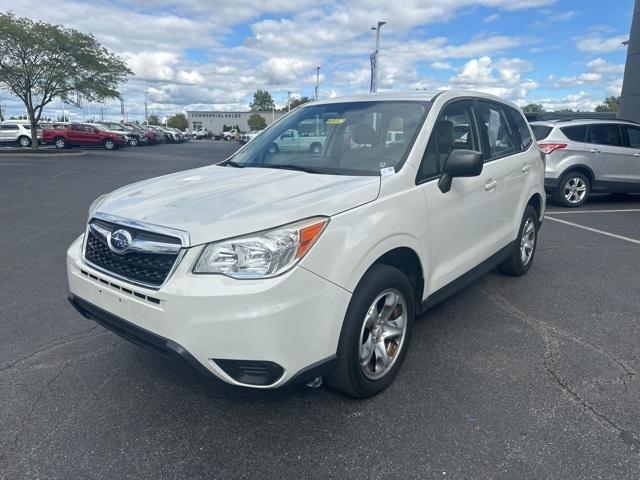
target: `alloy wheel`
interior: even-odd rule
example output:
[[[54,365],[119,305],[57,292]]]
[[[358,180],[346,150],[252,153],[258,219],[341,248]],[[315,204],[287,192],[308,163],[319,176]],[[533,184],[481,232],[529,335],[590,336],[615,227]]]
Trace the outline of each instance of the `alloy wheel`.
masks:
[[[27,137],[21,137],[20,140],[20,144],[22,147],[26,147],[30,146],[31,142]]]
[[[581,202],[584,198],[586,194],[587,190],[587,186],[585,182],[582,178],[578,177],[571,177],[565,182],[563,191],[565,198],[569,203],[573,204],[577,204]]]
[[[370,306],[365,316],[361,330],[359,351],[361,368],[366,377],[372,380],[377,380],[385,376],[392,368],[402,349],[407,329],[407,303],[402,293],[396,289],[387,289],[377,296]]]
[[[526,266],[530,262],[534,252],[536,239],[535,222],[533,218],[529,217],[526,221],[523,227],[521,238],[520,247],[520,255],[522,264]]]

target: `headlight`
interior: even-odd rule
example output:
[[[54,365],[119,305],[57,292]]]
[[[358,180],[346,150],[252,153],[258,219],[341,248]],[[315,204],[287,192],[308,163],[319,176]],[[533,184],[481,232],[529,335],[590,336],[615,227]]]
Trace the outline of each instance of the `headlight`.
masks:
[[[289,270],[300,261],[318,239],[329,221],[327,217],[316,217],[273,229],[228,240],[208,244],[203,251],[195,265],[193,272],[197,274],[221,274],[240,279],[246,279],[267,278],[279,275]]]
[[[105,199],[107,195],[103,194],[94,200],[91,204],[89,208],[88,216],[89,218],[90,219],[100,206],[101,206]]]

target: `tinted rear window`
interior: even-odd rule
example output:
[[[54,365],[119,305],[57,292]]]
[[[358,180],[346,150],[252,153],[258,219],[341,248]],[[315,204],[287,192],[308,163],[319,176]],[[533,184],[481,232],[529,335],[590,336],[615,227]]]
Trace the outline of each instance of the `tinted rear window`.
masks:
[[[545,126],[541,125],[531,125],[532,130],[537,141],[543,140],[548,137],[552,130],[552,127]]]
[[[568,138],[573,141],[584,142],[586,141],[587,129],[587,125],[577,125],[579,126],[574,126],[561,128],[562,133]]]

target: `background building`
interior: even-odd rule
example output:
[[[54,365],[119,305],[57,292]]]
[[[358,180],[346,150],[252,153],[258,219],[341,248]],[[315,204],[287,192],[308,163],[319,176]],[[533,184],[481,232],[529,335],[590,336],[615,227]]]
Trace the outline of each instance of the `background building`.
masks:
[[[629,41],[628,46],[628,53],[625,70],[619,113],[620,118],[640,122],[640,0],[636,0]]]
[[[247,122],[250,116],[256,113],[262,116],[268,125],[282,116],[285,112],[270,111],[266,112],[242,111],[187,111],[187,117],[190,130],[205,128],[210,132],[215,133],[222,133],[224,125],[231,126],[239,125],[241,131],[249,131],[250,129]]]

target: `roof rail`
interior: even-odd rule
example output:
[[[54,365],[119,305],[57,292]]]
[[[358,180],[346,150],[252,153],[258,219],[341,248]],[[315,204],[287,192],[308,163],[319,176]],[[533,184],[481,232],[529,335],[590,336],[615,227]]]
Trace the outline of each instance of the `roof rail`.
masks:
[[[575,120],[585,120],[590,121],[588,120],[603,121],[603,122],[610,121],[617,121],[635,124],[640,125],[640,123],[635,121],[618,118],[586,117],[577,117],[573,118],[566,118],[556,119],[550,120],[558,123],[574,121]]]

